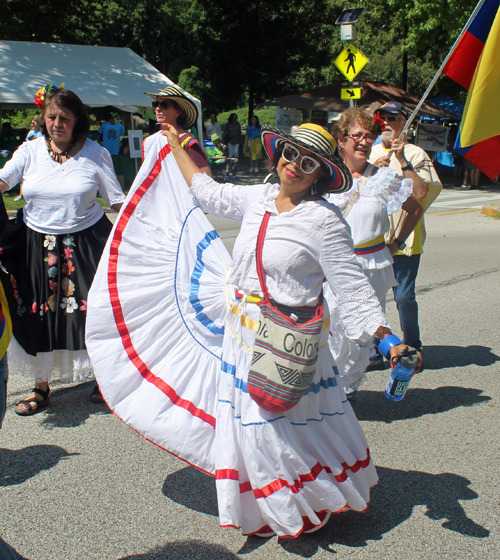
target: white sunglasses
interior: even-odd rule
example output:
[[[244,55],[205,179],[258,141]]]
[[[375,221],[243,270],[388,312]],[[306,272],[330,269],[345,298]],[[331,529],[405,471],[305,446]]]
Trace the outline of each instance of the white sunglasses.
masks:
[[[296,147],[288,143],[284,143],[283,148],[282,156],[284,160],[290,163],[296,161],[300,157],[301,157],[300,164],[300,169],[306,174],[311,174],[321,165],[318,161],[311,157],[306,155],[305,156],[301,156],[300,152]]]

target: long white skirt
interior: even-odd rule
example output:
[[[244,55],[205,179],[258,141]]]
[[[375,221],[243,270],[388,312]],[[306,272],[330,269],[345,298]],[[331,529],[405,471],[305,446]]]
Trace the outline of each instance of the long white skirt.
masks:
[[[224,246],[189,193],[173,157],[169,156],[164,137],[158,138],[143,165],[118,218],[100,264],[88,299],[87,344],[92,364],[104,398],[115,413],[146,438],[190,464],[216,477],[221,526],[239,527],[244,534],[273,531],[282,536],[295,536],[322,523],[329,511],[337,512],[345,508],[364,511],[369,501],[370,488],[378,481],[361,427],[346,399],[326,341],[329,321],[325,321],[325,343],[320,353],[316,375],[309,392],[289,413],[278,415],[265,412],[249,397],[246,386],[255,334],[258,306],[235,301],[233,288],[226,280],[230,259]]]
[[[248,394],[247,383],[259,314],[258,305],[239,303],[232,296],[234,288],[228,287],[229,311],[224,339],[222,370],[219,383],[219,403],[217,413],[215,446],[217,491],[221,526],[239,527],[245,535],[272,531],[281,536],[298,536],[301,532],[320,525],[328,512],[336,513],[347,508],[363,512],[368,506],[371,487],[377,483],[377,477],[363,432],[345,396],[340,378],[327,344],[329,321],[324,322],[322,347],[319,354],[317,371],[308,392],[293,409],[284,414],[269,413],[258,406]]]

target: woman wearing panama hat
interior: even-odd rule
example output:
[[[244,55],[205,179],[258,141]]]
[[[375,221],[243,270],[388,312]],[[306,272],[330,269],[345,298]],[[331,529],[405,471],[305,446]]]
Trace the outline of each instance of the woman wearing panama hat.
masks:
[[[152,105],[156,116],[157,122],[162,129],[167,123],[174,126],[179,135],[182,146],[190,155],[193,160],[202,172],[212,176],[208,162],[205,153],[193,134],[186,130],[196,125],[198,117],[198,110],[195,104],[176,86],[171,85],[166,87],[161,91],[157,93],[149,93],[145,92],[145,94],[153,99]],[[144,154],[146,154],[152,142],[152,137],[147,137],[143,144],[143,148]]]
[[[238,528],[246,535],[293,537],[322,528],[331,514],[347,508],[364,512],[370,500],[370,489],[378,480],[362,430],[346,398],[326,341],[328,334],[328,310],[319,322],[323,342],[317,343],[317,367],[305,394],[287,412],[271,412],[252,399],[248,375],[253,361],[260,359],[254,350],[263,293],[257,269],[256,247],[259,230],[267,223],[261,261],[270,298],[288,321],[303,322],[296,314],[317,310],[325,276],[338,298],[339,313],[348,321],[347,335],[357,339],[377,334],[381,339],[390,333],[375,295],[354,255],[350,232],[338,209],[322,196],[328,192],[343,192],[351,187],[350,173],[336,153],[336,141],[324,128],[306,123],[291,135],[271,127],[263,127],[263,145],[282,184],[242,185],[220,184],[201,172],[182,146],[176,127],[167,124],[162,132],[168,139],[168,150],[157,136],[157,151],[165,154],[156,190],[146,190],[152,177],[143,175],[129,199],[130,213],[126,209],[117,225],[120,259],[103,267],[94,285],[87,339],[104,396],[116,414],[154,443],[216,478],[220,526]],[[211,213],[242,223],[234,246],[232,261],[203,213]],[[137,279],[137,236],[143,233],[149,246],[140,258],[142,291],[146,294],[144,306],[125,287]],[[102,331],[102,325],[118,308],[123,334]],[[175,159],[191,192],[172,182],[179,177]],[[113,302],[103,303],[115,286],[123,286]],[[145,214],[153,222],[149,231],[144,220]],[[134,222],[134,204],[138,204],[139,214]],[[163,224],[178,224],[177,235],[172,227]],[[395,355],[403,348],[399,345],[393,348]]]
[[[251,325],[259,318],[259,308],[254,302],[263,296],[257,273],[255,246],[263,215],[270,213],[263,249],[262,262],[270,298],[283,309],[317,305],[325,277],[337,299],[338,311],[345,320],[347,337],[359,339],[375,335],[383,339],[390,331],[375,294],[356,259],[349,230],[337,208],[322,196],[329,192],[346,192],[353,183],[349,171],[337,154],[335,139],[320,126],[308,123],[302,125],[291,135],[269,126],[263,126],[262,141],[270,160],[270,168],[280,176],[280,185],[243,186],[217,183],[199,171],[181,146],[178,134],[173,126],[166,126],[164,131],[179,166],[198,203],[203,211],[241,222],[242,226],[233,250],[233,262],[228,278],[228,308],[222,353],[224,359],[218,386],[206,389],[218,395],[214,448],[215,466],[221,526],[239,527],[244,534],[297,536],[303,532],[316,530],[325,524],[331,513],[347,508],[364,512],[369,502],[370,488],[378,482],[362,430],[346,398],[327,345],[321,348],[311,390],[287,413],[271,413],[261,408],[245,391],[256,332]],[[404,348],[400,344],[391,350],[393,356]]]

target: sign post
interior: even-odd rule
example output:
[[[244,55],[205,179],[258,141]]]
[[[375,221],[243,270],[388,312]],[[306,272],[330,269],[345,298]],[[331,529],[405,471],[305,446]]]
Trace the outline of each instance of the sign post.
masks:
[[[347,47],[343,50],[334,62],[336,66],[345,77],[346,77],[351,83],[368,62],[368,58],[352,43],[349,43]],[[336,25],[340,25],[341,37],[341,41],[355,41],[356,35],[354,25],[359,19],[365,8],[350,8],[343,10],[336,22]],[[355,107],[355,99],[361,99],[363,92],[362,84],[342,84],[341,91],[341,99],[349,99],[349,107]]]

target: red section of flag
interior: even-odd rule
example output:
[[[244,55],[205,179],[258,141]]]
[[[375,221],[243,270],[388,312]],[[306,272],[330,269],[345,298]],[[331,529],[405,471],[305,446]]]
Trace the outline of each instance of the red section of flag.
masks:
[[[480,56],[484,47],[484,43],[473,35],[468,32],[466,32],[459,42],[444,69],[443,73],[466,89],[469,89]]]
[[[493,181],[500,173],[500,135],[499,135],[480,142],[472,146],[466,153],[464,157],[483,172]]]

